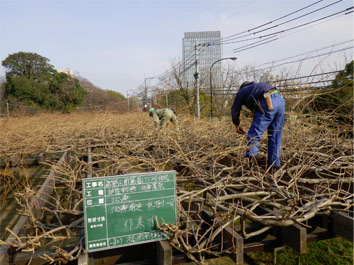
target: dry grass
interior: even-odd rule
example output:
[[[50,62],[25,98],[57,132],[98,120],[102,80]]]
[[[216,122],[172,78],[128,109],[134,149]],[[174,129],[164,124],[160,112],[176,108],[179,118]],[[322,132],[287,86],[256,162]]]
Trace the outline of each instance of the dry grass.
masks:
[[[136,172],[171,170],[177,170],[179,217],[177,226],[160,225],[162,230],[171,235],[171,245],[186,254],[193,261],[203,265],[205,254],[221,255],[233,249],[224,249],[216,240],[220,235],[223,228],[229,225],[242,224],[236,229],[245,238],[250,238],[270,229],[272,225],[285,226],[297,223],[307,226],[306,221],[319,214],[329,214],[334,208],[349,212],[353,204],[353,140],[341,132],[351,130],[350,126],[342,127],[336,125],[330,117],[321,117],[315,120],[301,119],[286,122],[283,138],[282,168],[275,172],[270,172],[265,166],[267,145],[264,138],[261,143],[261,151],[253,166],[243,159],[247,142],[245,137],[237,135],[230,119],[218,120],[200,120],[182,115],[178,115],[180,131],[175,131],[172,125],[162,130],[155,129],[152,120],[144,113],[133,113],[123,114],[93,113],[75,113],[68,115],[48,114],[29,117],[0,119],[0,159],[7,162],[15,157],[21,161],[25,158],[42,152],[51,153],[71,152],[70,161],[59,167],[50,164],[60,175],[55,180],[55,192],[49,203],[42,211],[56,216],[49,227],[43,214],[32,220],[33,229],[37,230],[36,234],[30,234],[11,244],[17,248],[30,250],[66,238],[70,238],[82,220],[81,193],[81,180],[93,166],[93,176],[104,176]],[[27,187],[17,191],[17,201],[23,206],[22,210],[30,216],[34,216],[25,203],[33,197],[34,187]],[[61,250],[52,258],[66,260],[76,259],[83,247],[78,241],[76,249],[70,253]],[[262,228],[250,231],[246,229],[246,223],[250,221],[260,223]],[[81,158],[87,154],[89,146],[93,150],[91,163],[84,162]],[[203,213],[200,209],[208,209],[211,218],[199,218]],[[259,214],[260,207],[268,209],[268,214]],[[192,206],[199,206],[199,212],[191,212]],[[66,229],[65,237],[59,233]],[[251,121],[246,119],[245,128]]]

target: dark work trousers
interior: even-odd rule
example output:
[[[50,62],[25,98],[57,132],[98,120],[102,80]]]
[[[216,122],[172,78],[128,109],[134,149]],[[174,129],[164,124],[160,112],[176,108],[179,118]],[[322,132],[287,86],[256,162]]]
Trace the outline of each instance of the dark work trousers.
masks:
[[[281,150],[282,134],[283,129],[285,120],[285,102],[283,96],[279,93],[271,94],[271,98],[273,106],[273,110],[268,110],[264,99],[260,100],[260,103],[265,113],[265,115],[258,109],[254,118],[251,126],[248,132],[248,148],[246,152],[245,157],[250,156],[257,156],[259,149],[259,142],[263,134],[267,129],[268,139],[268,166],[279,167],[280,165]]]

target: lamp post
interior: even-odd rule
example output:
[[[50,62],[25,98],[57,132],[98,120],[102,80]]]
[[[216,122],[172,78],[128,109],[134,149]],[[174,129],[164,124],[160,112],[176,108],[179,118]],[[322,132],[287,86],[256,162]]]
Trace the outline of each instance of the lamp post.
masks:
[[[165,107],[168,108],[168,90],[169,84],[168,80],[166,80],[165,87],[164,86],[165,101]]]
[[[223,60],[225,60],[229,59],[234,61],[238,58],[234,57],[228,57],[226,58],[222,58],[218,60],[213,63],[212,64],[210,67],[210,118],[214,117],[213,116],[213,96],[212,79],[212,67],[217,63]]]
[[[143,105],[146,105],[147,103],[147,87],[146,82],[149,78],[150,80],[154,78],[155,77],[145,77],[144,82],[144,96]]]
[[[127,101],[128,113],[130,111],[130,107],[129,96],[129,90],[127,90]]]
[[[196,83],[196,115],[199,120],[200,118],[200,109],[199,88],[199,76],[198,59],[198,53],[197,48],[199,45],[196,41],[195,47],[194,45],[195,55],[195,68],[196,70],[194,75]]]

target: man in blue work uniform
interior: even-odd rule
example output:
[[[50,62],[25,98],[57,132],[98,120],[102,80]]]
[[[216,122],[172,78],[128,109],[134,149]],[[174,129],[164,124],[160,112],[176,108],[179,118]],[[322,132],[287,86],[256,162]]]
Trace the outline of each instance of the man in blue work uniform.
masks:
[[[268,83],[256,83],[246,81],[241,86],[235,98],[234,103],[231,109],[232,120],[236,128],[237,133],[242,134],[246,134],[240,125],[240,112],[243,105],[255,113],[254,119],[248,132],[248,148],[245,154],[245,157],[255,157],[259,150],[259,142],[263,133],[267,130],[268,138],[268,166],[272,166],[276,168],[280,167],[282,132],[284,126],[285,116],[285,103],[284,99],[277,89]]]

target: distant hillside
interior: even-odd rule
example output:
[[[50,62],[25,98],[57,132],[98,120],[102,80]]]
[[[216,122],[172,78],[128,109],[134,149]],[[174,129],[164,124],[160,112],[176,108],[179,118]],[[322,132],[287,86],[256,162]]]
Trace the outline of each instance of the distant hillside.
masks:
[[[126,109],[126,98],[120,93],[115,91],[109,90],[104,90],[96,86],[91,82],[85,78],[81,77],[77,77],[82,87],[87,93],[84,98],[81,108],[104,109],[108,108],[121,110],[124,105]]]

